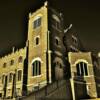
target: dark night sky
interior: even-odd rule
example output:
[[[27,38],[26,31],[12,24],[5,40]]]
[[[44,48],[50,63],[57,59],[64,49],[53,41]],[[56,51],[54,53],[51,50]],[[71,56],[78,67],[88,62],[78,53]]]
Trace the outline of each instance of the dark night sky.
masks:
[[[56,7],[58,11],[62,12],[66,20],[66,23],[72,23],[77,31],[82,42],[84,46],[85,47],[89,50],[96,51],[100,51],[100,45],[99,47],[100,39],[100,9],[99,0],[98,1],[97,3],[97,0],[90,1],[92,0],[72,0],[74,1],[68,0],[49,0],[51,7],[52,5],[55,9]],[[31,12],[35,11],[36,9],[42,5],[44,0],[0,0],[0,55],[1,55],[7,52],[11,51],[11,47],[13,46],[18,47],[22,47],[26,40],[26,35],[28,31],[27,27],[28,27],[27,21],[28,19],[28,13]]]

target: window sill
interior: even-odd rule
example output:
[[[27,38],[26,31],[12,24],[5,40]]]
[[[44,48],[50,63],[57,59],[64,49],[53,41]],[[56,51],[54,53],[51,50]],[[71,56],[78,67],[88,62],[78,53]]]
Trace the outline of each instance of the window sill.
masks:
[[[82,78],[89,77],[94,77],[94,75],[89,75],[85,76],[75,76],[80,78],[84,77]]]
[[[35,76],[32,76],[32,78],[37,78],[42,77],[43,74]]]

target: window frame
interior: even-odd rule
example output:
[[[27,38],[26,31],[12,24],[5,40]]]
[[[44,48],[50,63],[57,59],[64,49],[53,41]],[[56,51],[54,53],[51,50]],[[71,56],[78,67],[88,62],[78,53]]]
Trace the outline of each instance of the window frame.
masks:
[[[84,76],[82,77],[87,76],[89,75],[88,64],[84,62],[80,61],[82,62],[78,62],[76,65],[77,76]],[[84,65],[85,65],[85,66],[84,67]],[[77,68],[78,67],[80,68]]]
[[[9,73],[9,83],[13,82],[12,81],[12,73]]]
[[[78,44],[78,40],[76,36],[72,34],[72,37],[71,35],[73,43],[76,45]]]
[[[17,71],[17,81],[21,81],[22,79],[22,70],[21,69]],[[20,71],[20,75],[19,73]]]
[[[34,38],[33,45],[34,43],[33,47],[38,47],[36,46],[40,45],[40,35],[39,35],[35,37]],[[37,42],[36,39],[38,39],[38,44],[35,42]]]
[[[42,18],[43,17],[39,16],[33,21],[33,29],[36,29],[41,26],[42,22]]]
[[[41,75],[41,61],[39,60],[35,60],[32,64],[32,75],[33,77]]]

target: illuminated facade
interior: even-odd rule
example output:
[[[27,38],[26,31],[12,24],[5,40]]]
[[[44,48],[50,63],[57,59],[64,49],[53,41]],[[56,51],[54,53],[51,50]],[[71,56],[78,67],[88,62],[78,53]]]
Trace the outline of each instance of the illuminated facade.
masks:
[[[72,91],[73,100],[75,100],[76,96],[75,91],[75,85],[74,83],[79,79],[78,81],[85,81],[81,83],[84,83],[86,86],[85,90],[86,88],[87,94],[85,94],[95,98],[97,97],[95,80],[94,79],[94,75],[92,62],[91,53],[82,53],[82,47],[75,31],[72,30],[72,25],[71,25],[66,29],[64,29],[64,21],[63,16],[62,14],[57,12],[53,9],[48,7],[47,2],[45,2],[44,6],[34,12],[29,14],[28,33],[28,35],[26,43],[26,47],[16,51],[14,51],[10,54],[1,58],[0,59],[0,65],[1,69],[0,74],[0,96],[3,98],[13,98],[13,97],[25,95],[26,93],[30,93],[34,91],[36,91],[46,86],[51,83],[52,83],[56,80],[59,80],[63,78],[72,80],[71,81]]]
[[[0,67],[1,65],[0,71],[1,69],[0,74],[0,96],[3,97],[13,97],[15,95],[15,91],[17,91],[18,95],[21,95],[22,88],[23,82],[23,73],[24,65],[24,61],[26,57],[26,48],[23,48],[18,51],[14,52],[14,51],[10,54],[6,56],[1,58],[0,61]]]

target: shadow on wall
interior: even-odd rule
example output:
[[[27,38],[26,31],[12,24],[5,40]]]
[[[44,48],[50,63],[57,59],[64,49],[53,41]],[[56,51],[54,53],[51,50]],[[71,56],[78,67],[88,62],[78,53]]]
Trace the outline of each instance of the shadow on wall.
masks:
[[[84,77],[79,78],[75,79],[74,80],[75,94],[76,100],[85,99],[90,99],[90,96],[88,94],[86,80],[85,82]]]

